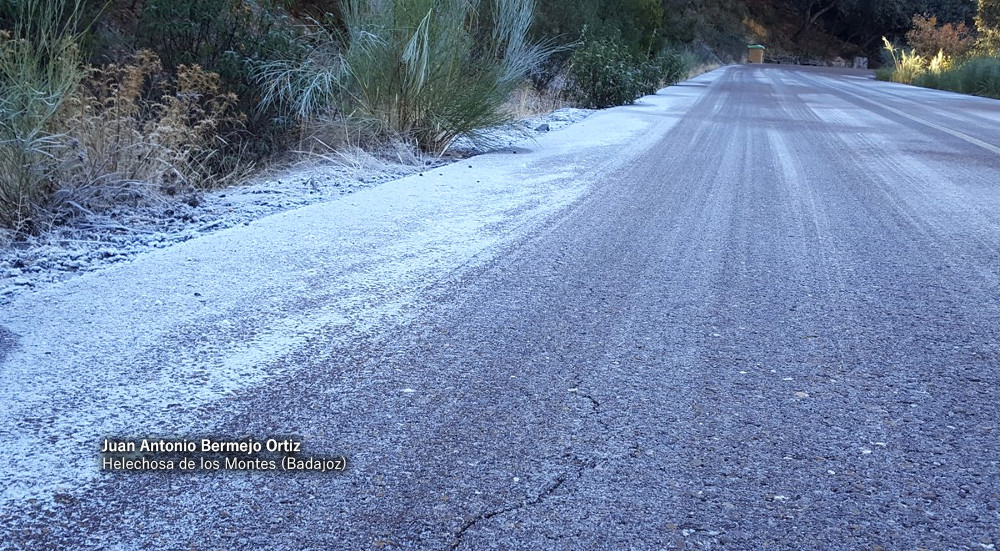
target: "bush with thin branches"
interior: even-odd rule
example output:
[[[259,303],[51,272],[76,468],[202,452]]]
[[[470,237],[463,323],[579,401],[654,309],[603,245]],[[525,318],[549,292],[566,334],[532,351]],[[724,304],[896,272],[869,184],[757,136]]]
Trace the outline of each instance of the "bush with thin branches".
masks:
[[[218,174],[205,164],[219,151],[219,128],[237,126],[241,119],[232,111],[236,101],[235,94],[222,92],[219,74],[205,71],[197,65],[178,67],[176,76],[166,75],[157,55],[144,49],[122,63],[92,68],[79,90],[66,104],[59,127],[66,154],[60,168],[60,189],[50,202],[49,210],[64,216],[73,214],[74,209],[91,210],[148,200],[162,191],[168,195],[217,186],[226,180],[226,174]]]
[[[932,15],[914,15],[912,19],[912,29],[906,33],[906,40],[909,46],[918,54],[929,58],[941,52],[944,57],[953,58],[962,58],[975,45],[975,39],[971,30],[967,28],[963,22],[955,23],[941,23],[939,26],[937,17]]]

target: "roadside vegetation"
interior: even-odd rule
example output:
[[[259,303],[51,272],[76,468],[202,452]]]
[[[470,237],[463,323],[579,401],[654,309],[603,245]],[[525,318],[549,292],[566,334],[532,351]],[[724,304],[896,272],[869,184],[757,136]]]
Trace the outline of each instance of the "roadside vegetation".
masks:
[[[25,236],[110,209],[169,198],[196,203],[198,192],[239,182],[261,166],[321,148],[323,158],[335,158],[337,152],[413,149],[440,155],[459,135],[476,139],[478,130],[507,122],[512,116],[570,106],[602,107],[628,103],[684,76],[690,60],[663,35],[665,18],[658,0],[592,1],[576,6],[553,0],[389,0],[145,0],[10,0],[0,3],[0,229],[8,235]],[[609,64],[621,68],[609,81],[596,78]],[[554,19],[553,14],[569,9],[580,17]]]
[[[883,37],[885,64],[877,73],[878,79],[956,92],[1000,99],[1000,9],[1000,0],[980,0],[975,32],[961,23],[939,24],[936,17],[916,15],[913,19],[913,29],[906,34],[907,47],[897,46]]]
[[[481,6],[467,0],[364,0],[347,4],[340,27],[331,28],[316,24],[298,38],[308,55],[303,59],[284,59],[260,65],[256,77],[264,88],[262,106],[287,111],[309,126],[329,122],[331,115],[340,115],[337,125],[353,125],[361,136],[376,140],[393,139],[412,142],[425,151],[441,152],[458,136],[504,122],[508,116],[501,108],[530,72],[537,69],[554,49],[549,43],[532,40],[528,34],[533,15],[533,3],[528,0],[497,0]]]
[[[175,201],[197,204],[200,192],[241,182],[261,168],[308,157],[327,159],[384,154],[422,164],[421,155],[442,155],[458,138],[488,140],[484,129],[518,117],[569,107],[599,108],[627,104],[704,68],[742,59],[748,41],[767,41],[806,49],[818,37],[828,45],[868,41],[877,28],[901,29],[900,14],[931,10],[948,20],[913,19],[909,50],[890,48],[892,69],[882,77],[986,95],[996,94],[997,10],[994,0],[981,0],[978,19],[964,28],[956,23],[970,17],[959,0],[800,1],[716,0],[201,0],[1,0],[0,5],[0,241],[39,234],[124,207]]]

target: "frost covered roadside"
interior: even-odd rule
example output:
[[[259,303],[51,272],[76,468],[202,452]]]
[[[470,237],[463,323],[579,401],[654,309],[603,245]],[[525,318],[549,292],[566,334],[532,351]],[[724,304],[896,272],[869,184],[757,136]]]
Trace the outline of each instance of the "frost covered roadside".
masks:
[[[421,171],[439,167],[454,161],[454,156],[445,158],[427,157],[419,164],[394,163],[369,157],[335,164],[320,164],[292,169],[236,187],[217,191],[166,198],[159,204],[137,207],[122,207],[100,215],[76,220],[72,225],[56,228],[47,234],[0,247],[0,304],[5,304],[18,295],[48,282],[64,280],[76,274],[94,271],[113,263],[129,260],[145,252],[165,247],[234,226],[247,224],[262,217],[327,200],[381,184]],[[518,142],[580,121],[592,114],[592,110],[565,108],[551,113],[518,121],[483,133],[491,148],[478,147],[466,139],[457,141],[451,149],[456,156],[466,157],[513,145]]]
[[[378,362],[368,365],[363,349],[342,356],[335,352],[384,335],[424,317],[428,310],[451,307],[454,291],[471,273],[503,260],[516,244],[542,231],[599,186],[613,185],[617,174],[656,143],[706,94],[717,75],[700,77],[701,82],[642,99],[638,105],[604,110],[560,131],[537,136],[537,140],[370,187],[339,200],[317,202],[136,256],[133,260],[21,293],[0,309],[0,395],[0,435],[11,459],[0,466],[0,533],[41,517],[61,502],[79,497],[108,474],[96,469],[91,451],[107,435],[142,435],[150,438],[234,432],[223,425],[240,411],[241,396],[277,377],[324,380],[349,390],[379,374]],[[313,428],[302,426],[286,431],[313,438]],[[274,408],[295,407],[293,399],[273,403]],[[315,360],[324,365],[320,371],[302,369]]]

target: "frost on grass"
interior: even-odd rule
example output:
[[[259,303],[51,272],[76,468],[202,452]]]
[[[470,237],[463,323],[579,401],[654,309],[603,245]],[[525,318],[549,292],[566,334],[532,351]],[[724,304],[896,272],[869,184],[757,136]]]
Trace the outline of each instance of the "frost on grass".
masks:
[[[9,236],[0,235],[0,304],[6,303],[19,293],[45,283],[67,279],[74,274],[96,270],[111,263],[128,260],[144,252],[162,248],[212,232],[254,221],[265,216],[332,199],[448,163],[452,160],[497,150],[580,121],[592,114],[591,110],[564,108],[549,114],[513,122],[503,126],[484,130],[473,136],[459,137],[442,157],[424,156],[405,148],[393,147],[376,155],[359,149],[321,153],[311,152],[293,167],[241,186],[211,192],[164,198],[145,205],[120,207],[82,217],[42,235],[15,243]]]

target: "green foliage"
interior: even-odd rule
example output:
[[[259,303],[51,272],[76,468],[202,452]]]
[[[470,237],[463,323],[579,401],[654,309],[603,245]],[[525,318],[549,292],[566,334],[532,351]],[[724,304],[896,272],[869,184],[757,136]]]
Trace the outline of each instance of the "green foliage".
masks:
[[[936,16],[939,21],[943,23],[963,23],[970,27],[973,23],[976,10],[976,4],[967,0],[921,0],[916,2],[913,6],[912,12]]]
[[[600,108],[633,103],[642,85],[642,75],[635,62],[633,56],[623,44],[612,39],[602,38],[589,40],[573,53],[570,63],[570,76],[572,80],[572,95],[583,107]]]
[[[664,40],[662,31],[664,12],[661,0],[584,0],[577,2],[567,2],[563,0],[541,0],[538,5],[532,31],[535,36],[555,39],[560,44],[571,44],[581,40],[585,27],[589,36],[593,38],[616,38],[634,54],[642,54],[660,49]]]
[[[975,20],[979,36],[977,47],[981,53],[993,56],[1000,55],[1000,0],[979,0],[977,14]]]
[[[920,76],[913,82],[917,85],[968,94],[976,95],[1000,99],[1000,59],[989,57],[971,59],[953,68],[944,70],[938,73],[928,72]]]
[[[551,49],[530,41],[527,36],[532,19],[532,0],[393,0],[356,0],[344,2],[344,32],[317,29],[312,38],[312,54],[302,61],[288,60],[264,65],[257,76],[267,90],[262,103],[281,107],[303,119],[321,116],[334,109],[355,120],[366,121],[376,135],[394,135],[413,140],[427,151],[441,151],[459,135],[503,122],[508,118],[501,108],[528,73],[545,59]]]
[[[14,229],[16,233],[32,232],[38,229],[38,214],[58,184],[53,173],[57,170],[59,142],[54,134],[54,129],[63,106],[77,88],[84,74],[78,40],[74,30],[80,3],[64,0],[14,0],[12,10],[16,14],[12,31],[0,32],[0,226]]]
[[[223,134],[228,132],[232,148],[241,153],[250,153],[257,157],[265,156],[275,151],[283,134],[291,128],[291,121],[285,119],[275,110],[258,107],[263,90],[254,76],[255,66],[275,60],[301,58],[304,54],[296,41],[291,27],[267,1],[252,7],[246,0],[146,0],[138,17],[135,46],[155,51],[168,74],[174,74],[180,65],[199,66],[220,76],[223,90],[235,93],[239,99],[235,109],[244,114],[244,127],[224,129]],[[240,140],[240,134],[249,138]]]
[[[663,85],[676,83],[686,74],[690,66],[688,57],[676,51],[668,49],[651,59],[635,55],[620,41],[607,38],[589,39],[585,37],[584,45],[575,51],[570,59],[571,94],[582,106],[596,108],[630,104],[639,96],[654,93]]]
[[[640,74],[640,84],[637,95],[645,95],[652,94],[664,86],[675,84],[684,78],[693,65],[693,61],[690,55],[671,48],[666,48],[652,59],[641,59],[638,63]]]

